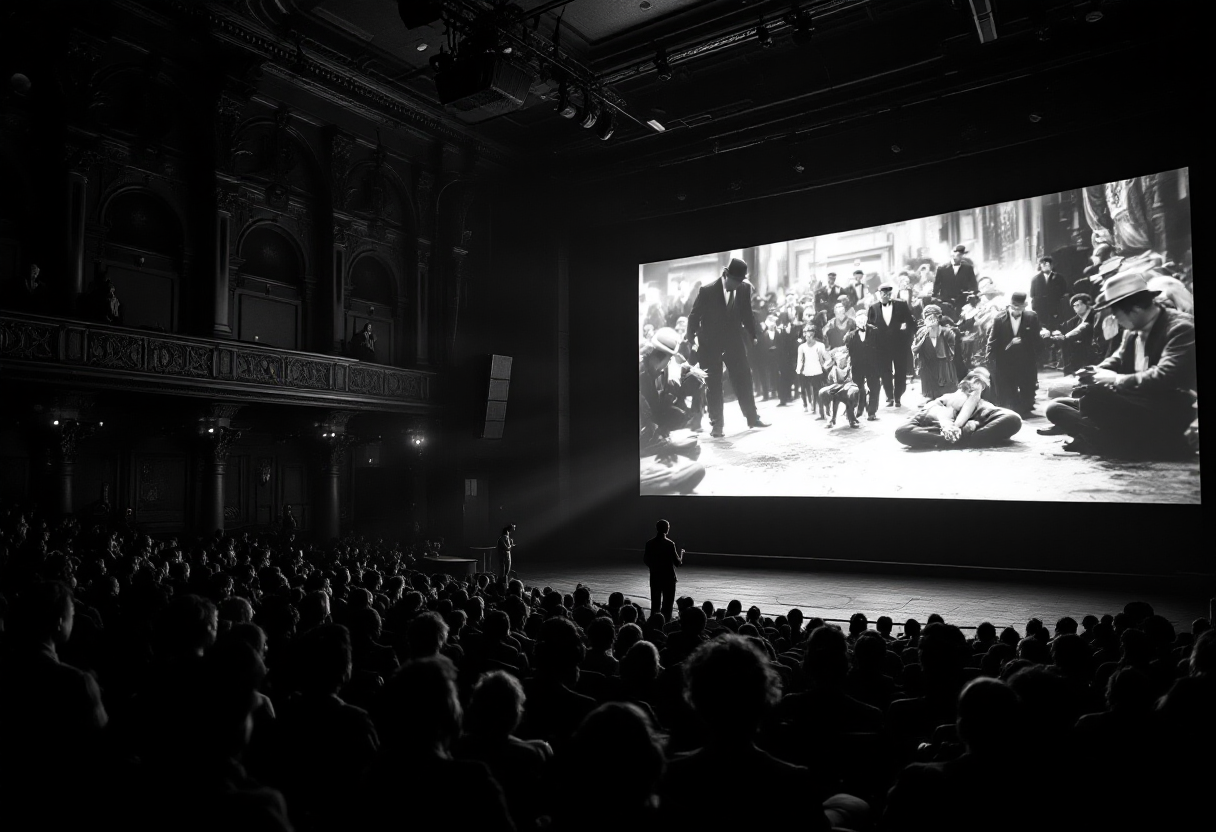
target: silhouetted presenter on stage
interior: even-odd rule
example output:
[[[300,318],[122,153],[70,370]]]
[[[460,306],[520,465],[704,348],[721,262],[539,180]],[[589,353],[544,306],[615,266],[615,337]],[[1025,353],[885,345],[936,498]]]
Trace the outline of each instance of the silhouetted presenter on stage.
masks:
[[[497,544],[497,553],[499,557],[499,562],[502,582],[505,586],[510,580],[510,575],[512,567],[512,553],[515,547],[515,542],[512,536],[516,528],[516,524],[507,524],[503,529]]]
[[[676,567],[682,566],[684,553],[667,535],[671,525],[665,520],[658,520],[656,524],[657,535],[646,542],[644,560],[650,571],[651,603],[651,616],[657,611],[663,612],[665,620],[671,621],[676,585]]]

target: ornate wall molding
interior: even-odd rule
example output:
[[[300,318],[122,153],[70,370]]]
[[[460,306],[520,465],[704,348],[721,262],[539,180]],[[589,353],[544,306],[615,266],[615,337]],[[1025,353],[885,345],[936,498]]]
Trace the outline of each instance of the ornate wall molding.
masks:
[[[38,381],[88,380],[92,385],[247,400],[286,401],[331,407],[338,403],[353,407],[389,410],[412,410],[434,408],[433,373],[364,363],[344,357],[321,356],[267,347],[253,347],[225,341],[158,333],[151,334],[66,319],[22,317],[0,312],[0,372]]]

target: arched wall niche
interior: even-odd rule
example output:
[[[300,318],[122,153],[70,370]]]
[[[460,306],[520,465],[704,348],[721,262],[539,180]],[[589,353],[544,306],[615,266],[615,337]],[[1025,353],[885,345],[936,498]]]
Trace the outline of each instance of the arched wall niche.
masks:
[[[268,219],[250,222],[238,237],[237,246],[239,267],[234,292],[234,316],[237,338],[242,341],[289,349],[302,349],[305,343],[303,324],[307,311],[304,307],[305,295],[304,289],[310,278],[310,261],[300,240],[275,221]]]
[[[116,189],[101,202],[100,215],[103,236],[94,255],[94,280],[111,280],[122,305],[122,319],[125,326],[163,331],[176,331],[182,318],[180,307],[187,293],[182,284],[187,268],[187,244],[185,227],[178,212],[164,196],[151,188],[142,186],[124,186]]]
[[[400,271],[384,253],[376,248],[369,247],[355,253],[348,271],[350,294],[345,315],[346,343],[353,346],[366,324],[371,323],[376,336],[376,363],[395,364],[403,362],[402,352],[407,339],[406,333],[408,329],[404,304],[400,302],[404,295],[404,287]]]

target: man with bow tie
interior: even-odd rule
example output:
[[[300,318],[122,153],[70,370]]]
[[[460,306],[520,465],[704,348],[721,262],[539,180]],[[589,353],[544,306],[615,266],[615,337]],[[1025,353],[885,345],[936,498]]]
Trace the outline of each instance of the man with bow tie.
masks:
[[[1007,309],[996,316],[990,330],[986,354],[991,365],[993,378],[992,394],[996,405],[1015,411],[1024,419],[1031,415],[1037,384],[1037,364],[1036,357],[1040,345],[1042,329],[1038,315],[1033,311],[1026,308],[1027,296],[1025,292],[1013,292]]]
[[[748,265],[738,258],[732,258],[719,279],[702,287],[698,293],[689,316],[687,339],[699,344],[698,353],[706,373],[707,406],[712,427],[711,436],[717,438],[724,436],[722,375],[724,365],[749,428],[769,427],[759,418],[754,397],[752,376],[746,348],[757,341],[756,323],[752,311],[752,285],[746,281]]]
[[[1150,289],[1143,273],[1118,274],[1108,280],[1098,310],[1110,309],[1124,333],[1118,350],[1095,367],[1084,367],[1077,373],[1082,386],[1077,389],[1078,397],[1053,400],[1045,412],[1053,427],[1039,431],[1045,434],[1068,434],[1074,438],[1063,449],[1082,453],[1137,454],[1187,454],[1186,432],[1197,417],[1197,377],[1194,321],[1192,315],[1160,305],[1155,299],[1159,292]]]
[[[874,354],[877,358],[879,375],[888,406],[899,407],[906,388],[908,359],[911,341],[916,329],[916,322],[906,301],[892,299],[894,285],[889,281],[885,281],[878,286],[878,303],[870,306],[867,312],[867,322],[875,340]]]

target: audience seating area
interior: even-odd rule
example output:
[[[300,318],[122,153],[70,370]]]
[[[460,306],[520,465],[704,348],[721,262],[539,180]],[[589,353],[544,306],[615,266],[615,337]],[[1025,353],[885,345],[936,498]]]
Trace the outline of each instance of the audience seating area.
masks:
[[[81,528],[75,520],[49,522],[22,505],[5,505],[0,517],[0,829],[261,830],[429,829],[508,830],[795,829],[907,830],[1193,829],[1213,777],[1216,635],[1202,618],[1182,633],[1141,600],[1117,610],[1076,610],[1076,617],[1000,628],[978,621],[870,619],[859,613],[841,628],[798,608],[776,616],[682,597],[670,623],[606,587],[534,587],[481,574],[463,580],[426,570],[425,544],[406,546],[352,536],[325,548],[299,543],[292,534],[155,540],[133,528]]]

